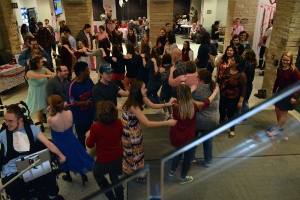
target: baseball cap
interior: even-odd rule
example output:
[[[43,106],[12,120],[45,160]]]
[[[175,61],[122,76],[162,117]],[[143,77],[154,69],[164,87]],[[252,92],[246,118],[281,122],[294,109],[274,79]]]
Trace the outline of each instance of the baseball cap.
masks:
[[[38,22],[37,25],[37,26],[42,25],[44,24],[42,22]]]
[[[100,70],[99,70],[101,74],[105,72],[105,73],[109,73],[113,71],[113,70],[109,64],[103,64],[100,68]]]

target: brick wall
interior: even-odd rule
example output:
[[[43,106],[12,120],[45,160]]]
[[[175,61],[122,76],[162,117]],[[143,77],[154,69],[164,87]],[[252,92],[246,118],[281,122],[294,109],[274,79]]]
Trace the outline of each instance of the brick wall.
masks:
[[[17,27],[16,22],[16,18],[13,11],[11,4],[11,0],[1,0],[0,3],[0,27],[2,32],[3,40],[5,48],[9,49],[11,50],[13,54],[18,54],[21,52],[19,36]]]
[[[79,31],[83,29],[84,25],[87,23],[91,25],[93,27],[93,13],[92,4],[92,0],[85,0],[85,2],[83,3],[63,3],[64,9],[65,10],[66,24],[70,29],[72,33],[72,34],[75,38]],[[93,28],[92,28],[91,27],[91,32],[93,32]]]
[[[283,51],[292,51],[294,58],[295,63],[298,53],[298,49],[300,44],[300,0],[286,0],[284,1],[278,1],[276,5],[276,13],[274,17],[274,21],[271,39],[270,43],[270,47],[266,59],[266,63],[265,74],[263,82],[263,88],[267,90],[270,95],[271,93],[274,82],[276,78],[276,68],[273,64],[272,54],[274,58],[279,60]]]
[[[151,1],[150,2],[150,7],[149,5],[150,13],[150,40],[153,45],[157,44],[156,43],[156,40],[159,35],[160,29],[164,27],[165,29],[165,24],[168,23],[173,24],[173,12],[174,4],[173,6],[174,1],[172,0],[168,0],[168,1],[161,3],[155,3]]]
[[[256,20],[258,9],[258,0],[247,0],[249,1],[241,0],[228,0],[227,17],[226,27],[224,45],[226,48],[230,43],[231,37],[230,33],[230,29],[233,25],[233,21],[237,18],[244,19],[248,19],[247,23],[245,24],[241,24],[244,28],[244,30],[248,32],[249,36],[248,42],[249,41],[252,45],[254,33]],[[226,49],[225,47],[224,50]]]

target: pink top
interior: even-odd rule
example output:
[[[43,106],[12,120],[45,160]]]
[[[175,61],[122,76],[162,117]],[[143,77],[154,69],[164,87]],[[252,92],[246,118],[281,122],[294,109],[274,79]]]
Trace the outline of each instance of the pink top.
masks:
[[[169,85],[173,87],[176,87],[180,85],[181,84],[181,80],[185,80],[185,85],[188,85],[189,87],[193,85],[198,85],[198,74],[196,73],[193,74],[181,75],[174,79],[173,76],[169,76]]]
[[[233,30],[233,27],[230,28],[230,33],[232,33],[232,31],[235,35],[239,35],[241,31],[242,32],[244,30],[243,26],[239,26],[235,28],[237,29]]]
[[[88,48],[91,49],[91,41],[89,33],[85,33],[86,36],[88,40]]]
[[[101,39],[107,38],[109,41],[109,39],[108,35],[106,31],[103,31],[102,35],[99,31],[98,36],[98,40],[103,40]]]

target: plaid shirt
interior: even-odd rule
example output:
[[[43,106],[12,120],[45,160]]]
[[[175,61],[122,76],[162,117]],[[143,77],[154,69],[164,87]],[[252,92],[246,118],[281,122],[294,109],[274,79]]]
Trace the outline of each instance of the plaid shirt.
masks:
[[[51,47],[52,41],[50,30],[49,32],[48,29],[44,27],[45,28],[41,29],[38,30],[36,38],[39,45],[43,48]]]

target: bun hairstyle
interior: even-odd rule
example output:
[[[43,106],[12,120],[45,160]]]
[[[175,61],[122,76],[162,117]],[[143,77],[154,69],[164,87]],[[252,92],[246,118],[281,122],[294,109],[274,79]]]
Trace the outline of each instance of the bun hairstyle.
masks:
[[[48,115],[53,116],[57,115],[55,114],[62,111],[63,109],[64,111],[64,102],[62,98],[58,95],[50,95],[52,96],[48,97],[48,102],[50,106],[51,110],[50,114]]]
[[[212,74],[209,70],[205,69],[201,69],[203,70],[199,70],[198,74],[198,78],[204,82],[204,84],[208,84],[210,85],[210,89],[212,93],[216,87],[216,83],[212,80]]]

